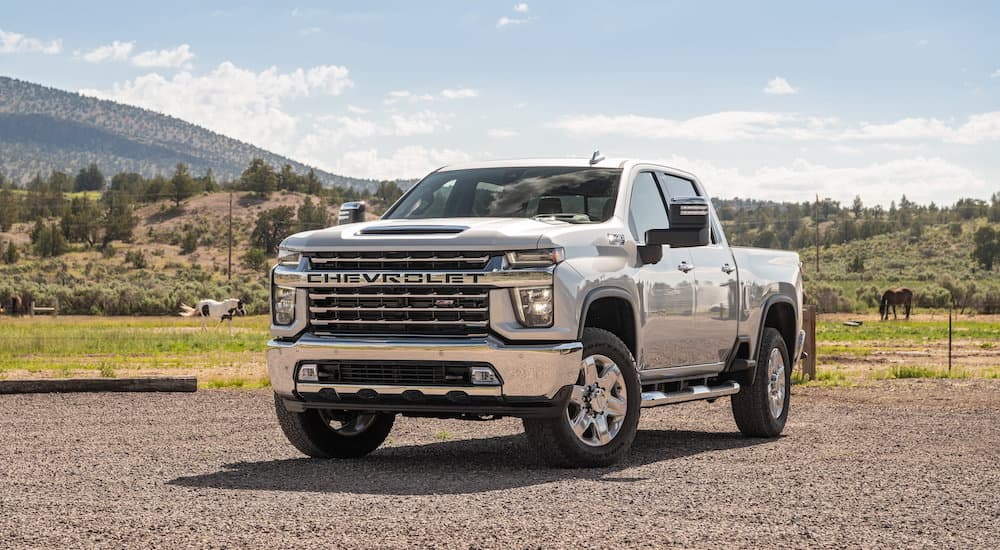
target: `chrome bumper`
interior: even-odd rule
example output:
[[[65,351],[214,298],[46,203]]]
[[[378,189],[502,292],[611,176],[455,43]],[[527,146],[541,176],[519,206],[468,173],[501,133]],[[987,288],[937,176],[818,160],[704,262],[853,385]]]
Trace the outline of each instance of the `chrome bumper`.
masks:
[[[273,390],[285,399],[294,400],[316,395],[325,389],[332,389],[338,394],[356,394],[363,390],[372,390],[381,396],[397,397],[410,390],[417,390],[425,395],[438,396],[459,392],[475,397],[552,399],[564,387],[576,382],[582,358],[582,344],[578,342],[551,344],[508,345],[493,337],[470,339],[396,339],[319,338],[308,333],[293,342],[273,340],[268,343],[267,365]],[[330,360],[355,360],[462,361],[491,364],[503,382],[500,386],[414,386],[356,385],[296,382],[295,377],[296,367],[300,362]]]

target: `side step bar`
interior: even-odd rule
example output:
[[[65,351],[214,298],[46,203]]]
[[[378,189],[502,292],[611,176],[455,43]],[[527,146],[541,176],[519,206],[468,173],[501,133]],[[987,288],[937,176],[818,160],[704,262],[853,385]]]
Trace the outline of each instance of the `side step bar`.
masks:
[[[697,400],[712,399],[735,394],[740,391],[740,385],[734,381],[728,381],[716,386],[697,385],[688,387],[680,391],[667,393],[656,391],[643,392],[641,406],[645,408]]]

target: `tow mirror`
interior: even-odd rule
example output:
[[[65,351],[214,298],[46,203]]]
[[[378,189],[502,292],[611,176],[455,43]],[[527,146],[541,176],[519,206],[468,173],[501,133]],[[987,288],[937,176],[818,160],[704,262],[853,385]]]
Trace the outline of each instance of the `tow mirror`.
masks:
[[[362,201],[357,201],[353,202],[347,202],[343,203],[340,209],[338,217],[338,225],[362,222],[365,221],[366,204]]]
[[[709,245],[711,241],[709,206],[707,199],[702,197],[671,198],[668,211],[669,229],[652,229],[647,231],[645,237],[646,245],[669,245],[673,247],[692,247]]]

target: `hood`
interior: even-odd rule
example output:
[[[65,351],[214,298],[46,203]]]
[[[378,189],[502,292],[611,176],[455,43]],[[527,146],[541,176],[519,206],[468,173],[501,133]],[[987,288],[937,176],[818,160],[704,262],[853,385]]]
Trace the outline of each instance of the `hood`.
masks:
[[[339,249],[355,251],[409,249],[440,250],[501,250],[532,249],[546,246],[551,242],[544,237],[546,233],[574,226],[564,222],[546,222],[523,218],[441,218],[413,220],[383,220],[351,224],[295,234],[285,239],[281,246],[298,250],[334,250]]]

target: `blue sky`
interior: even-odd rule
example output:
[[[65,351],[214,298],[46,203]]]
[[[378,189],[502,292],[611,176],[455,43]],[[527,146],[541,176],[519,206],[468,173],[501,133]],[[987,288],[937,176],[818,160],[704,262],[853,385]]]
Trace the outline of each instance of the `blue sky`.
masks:
[[[0,74],[155,109],[341,174],[366,177],[418,177],[445,162],[527,156],[587,156],[596,147],[609,156],[632,156],[662,160],[699,174],[717,195],[807,200],[817,192],[846,202],[859,193],[866,202],[885,204],[904,193],[911,199],[949,204],[962,195],[986,198],[1000,187],[1000,4],[985,2],[756,2],[323,2],[288,4],[243,2],[91,3],[33,1],[0,8]]]

